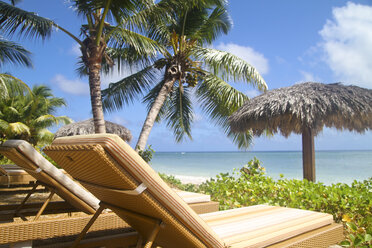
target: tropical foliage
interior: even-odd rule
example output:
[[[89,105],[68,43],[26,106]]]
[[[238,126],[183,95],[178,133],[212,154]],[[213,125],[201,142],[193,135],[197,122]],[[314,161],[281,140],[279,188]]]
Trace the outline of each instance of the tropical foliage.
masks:
[[[291,180],[285,179],[275,180],[265,175],[265,171],[260,162],[256,158],[239,170],[235,170],[232,174],[224,173],[217,175],[215,179],[212,179],[198,186],[189,184],[183,184],[172,176],[161,175],[162,177],[172,185],[180,188],[202,193],[210,194],[212,199],[219,202],[221,211],[222,210],[260,204],[264,204],[303,209],[318,211],[332,214],[336,222],[343,223],[346,235],[346,239],[341,243],[344,247],[372,247],[372,178],[361,182],[355,181],[350,185],[341,183],[333,184],[328,186],[321,183],[316,183],[305,180]]]
[[[228,32],[231,26],[231,21],[227,13],[224,1],[207,1],[197,6],[176,6],[171,13],[174,18],[173,22],[163,23],[148,31],[149,36],[157,40],[164,48],[161,52],[162,56],[151,65],[144,68],[136,73],[113,84],[103,91],[103,103],[106,110],[111,111],[122,108],[156,81],[156,85],[146,94],[144,101],[148,107],[148,114],[144,124],[136,147],[137,151],[144,149],[151,130],[155,121],[166,120],[168,127],[172,130],[177,141],[181,141],[187,136],[192,139],[191,126],[194,117],[193,102],[197,102],[201,108],[213,121],[224,129],[225,133],[235,141],[239,147],[247,147],[251,141],[251,136],[249,132],[238,134],[232,133],[227,122],[227,117],[241,106],[248,97],[226,82],[230,80],[243,81],[256,87],[260,90],[265,90],[267,87],[265,82],[256,69],[245,61],[229,53],[207,47],[221,34]],[[192,94],[198,100],[192,101]]]
[[[19,83],[17,78],[11,78],[5,81],[6,91],[3,91],[3,94],[0,99],[0,140],[3,141],[9,139],[22,139],[27,141],[35,146],[47,144],[51,142],[54,136],[47,128],[57,125],[61,123],[68,124],[72,120],[65,116],[57,116],[53,115],[59,107],[67,105],[62,98],[55,97],[47,86],[35,86],[30,90]]]
[[[135,26],[142,28],[147,21],[146,17],[153,13],[154,6],[154,2],[150,0],[97,0],[91,1],[73,0],[68,2],[76,12],[76,14],[85,18],[84,22],[81,26],[81,30],[80,35],[75,35],[58,24],[49,19],[38,16],[36,13],[31,13],[4,2],[0,1],[0,27],[6,34],[13,34],[17,32],[27,37],[35,37],[48,38],[51,34],[54,28],[63,32],[69,36],[80,45],[80,49],[82,53],[79,71],[83,74],[89,76],[89,84],[90,88],[92,109],[96,132],[105,132],[104,121],[101,99],[101,84],[100,77],[101,69],[107,70],[117,63],[120,70],[120,63],[125,63],[129,61],[140,61],[141,59],[150,57],[156,53],[156,43],[150,39],[140,34],[133,31]],[[154,14],[152,20],[156,20]]]

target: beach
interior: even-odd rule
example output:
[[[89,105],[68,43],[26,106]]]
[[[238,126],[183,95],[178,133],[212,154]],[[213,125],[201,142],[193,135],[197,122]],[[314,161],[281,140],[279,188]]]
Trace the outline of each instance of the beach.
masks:
[[[234,168],[239,169],[245,165],[252,158],[256,157],[262,162],[262,166],[265,167],[267,175],[279,180],[281,174],[288,179],[302,179],[302,151],[266,151],[264,152],[155,152],[151,165],[156,171],[170,175],[173,175],[184,183],[190,183],[199,184],[220,173],[232,173]],[[334,183],[345,183],[349,184],[355,180],[359,181],[367,179],[372,176],[372,150],[367,151],[316,151],[316,173],[317,181],[328,185]]]

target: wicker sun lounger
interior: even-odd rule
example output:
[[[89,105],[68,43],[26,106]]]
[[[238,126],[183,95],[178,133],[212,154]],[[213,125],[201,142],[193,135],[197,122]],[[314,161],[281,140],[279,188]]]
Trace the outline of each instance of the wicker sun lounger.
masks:
[[[108,134],[68,137],[56,139],[51,146],[47,147],[44,151],[101,201],[99,208],[74,245],[77,245],[91,225],[103,209],[108,208],[112,210],[139,233],[136,247],[151,247],[155,245],[165,248],[170,247],[186,248],[197,247],[223,248],[228,247],[234,248],[243,247],[327,247],[338,242],[342,239],[342,226],[334,224],[331,215],[310,211],[262,205],[198,215],[172,190],[168,186],[134,150],[117,136]]]
[[[64,217],[60,217],[35,221],[41,216],[41,213],[64,213],[76,211],[82,211],[89,214],[95,213],[99,206],[98,205],[99,200],[66,175],[65,171],[57,169],[39,153],[27,142],[18,140],[9,140],[0,146],[0,153],[6,156],[22,168],[39,181],[39,183],[49,188],[52,192],[47,201],[42,204],[36,203],[24,204],[33,192],[32,189],[20,205],[0,205],[0,221],[13,219],[14,215],[18,215],[25,221],[27,216],[37,213],[32,222],[28,221],[24,222],[6,223],[0,224],[0,244],[16,243],[35,240],[50,239],[79,234],[83,228],[88,222],[91,216],[85,216],[69,218]],[[192,209],[199,213],[206,213],[218,210],[218,203],[210,200],[210,196],[201,194],[180,191],[177,192]],[[132,230],[127,223],[112,213],[108,213],[99,217],[94,227],[89,230],[95,232],[108,230],[127,229]],[[66,201],[63,202],[53,202],[47,203],[54,191]]]
[[[16,215],[20,216],[22,219],[27,220],[21,213],[22,208],[31,195],[35,192],[37,186],[41,184],[50,190],[50,193],[47,199],[41,207],[34,220],[38,219],[50,201],[53,195],[56,194],[79,210],[89,214],[95,213],[99,206],[97,198],[76,183],[68,176],[55,167],[38,152],[27,142],[22,140],[9,140],[0,145],[0,153],[2,154],[19,166],[37,180],[32,189],[27,195],[17,210]]]

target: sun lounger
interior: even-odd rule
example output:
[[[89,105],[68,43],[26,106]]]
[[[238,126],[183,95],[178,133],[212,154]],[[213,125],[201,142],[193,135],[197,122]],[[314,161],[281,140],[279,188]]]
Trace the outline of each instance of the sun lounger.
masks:
[[[88,222],[91,216],[86,216],[69,218],[63,217],[54,217],[51,219],[44,219],[36,221],[41,215],[41,213],[64,213],[76,211],[82,211],[89,214],[94,213],[98,208],[98,201],[95,197],[66,175],[65,170],[57,169],[39,153],[27,142],[18,140],[9,140],[0,146],[0,152],[22,167],[14,166],[11,168],[25,170],[39,180],[35,186],[33,192],[38,184],[42,184],[66,200],[63,202],[50,202],[48,205],[48,200],[42,204],[38,203],[24,204],[32,193],[32,191],[28,194],[21,205],[13,205],[9,204],[0,206],[0,221],[13,219],[14,215],[18,215],[24,220],[26,220],[25,216],[36,215],[32,222],[28,222],[6,223],[0,224],[0,244],[17,243],[26,241],[59,238],[68,235],[76,235],[80,233],[83,228]],[[218,203],[210,200],[210,196],[189,192],[180,191],[176,192],[198,213],[206,213],[218,210]],[[99,217],[95,226],[90,229],[91,233],[110,230],[125,229],[133,230],[126,223],[116,215],[111,213],[108,213]],[[51,195],[47,198],[50,199]]]
[[[0,152],[18,165],[12,167],[24,170],[32,176],[37,179],[37,181],[31,190],[20,205],[19,205],[14,214],[26,220],[25,216],[21,213],[25,207],[29,209],[34,207],[26,207],[25,203],[35,191],[38,185],[45,185],[51,192],[49,196],[41,207],[34,220],[37,220],[46,208],[52,197],[55,193],[65,200],[69,205],[73,205],[76,209],[89,214],[95,213],[99,206],[98,205],[99,200],[72,180],[63,170],[58,169],[47,160],[28,143],[28,142],[20,140],[9,140],[0,146]],[[210,196],[188,192],[180,191],[177,193],[199,213],[204,213],[218,210],[218,203],[210,201]],[[6,208],[7,212],[11,209]],[[61,204],[53,204],[57,206]],[[27,213],[26,209],[23,213]]]
[[[19,166],[36,179],[37,181],[30,192],[25,198],[16,212],[21,218],[26,219],[20,212],[25,203],[40,184],[46,187],[51,191],[47,199],[41,207],[34,220],[38,219],[48,204],[55,193],[79,210],[89,214],[95,213],[99,206],[97,198],[87,191],[58,169],[47,160],[28,143],[28,142],[20,140],[9,140],[0,145],[0,153],[2,154]]]
[[[29,174],[17,165],[0,165],[0,185],[7,185],[9,188],[11,184],[12,185],[28,184],[35,181],[35,179]]]
[[[139,233],[137,247],[143,246],[149,248],[154,244],[164,248],[171,247],[185,248],[196,247],[225,248],[278,246],[283,247],[327,247],[338,242],[342,239],[342,226],[333,224],[332,215],[310,211],[261,205],[200,215],[196,214],[158,175],[134,150],[117,136],[108,134],[69,137],[56,139],[51,146],[45,148],[44,151],[100,200],[100,207],[74,244],[77,245],[91,225],[103,209],[108,208],[112,210]]]

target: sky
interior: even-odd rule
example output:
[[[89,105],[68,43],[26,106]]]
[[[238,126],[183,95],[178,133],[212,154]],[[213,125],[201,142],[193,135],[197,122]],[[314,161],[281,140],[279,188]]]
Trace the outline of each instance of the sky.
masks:
[[[218,38],[212,46],[217,49],[228,51],[244,59],[259,70],[270,90],[308,81],[326,83],[342,82],[346,85],[355,85],[372,89],[372,0],[354,1],[332,0],[313,0],[309,1],[287,0],[278,1],[274,0],[229,0],[228,9],[233,21],[233,27],[229,33]],[[33,68],[28,68],[7,66],[2,69],[21,79],[30,86],[44,84],[51,88],[55,96],[62,97],[67,101],[68,106],[59,110],[55,115],[67,115],[75,121],[85,120],[92,117],[89,93],[88,78],[80,78],[76,72],[79,50],[76,42],[59,30],[54,30],[50,38],[43,41],[21,39],[17,36],[10,38],[20,43],[33,54]],[[227,138],[222,130],[212,122],[200,109],[196,108],[192,130],[193,139],[175,143],[172,131],[167,129],[165,123],[155,124],[150,135],[148,142],[155,151],[238,151],[237,147]],[[50,19],[75,35],[79,35],[79,28],[83,20],[75,14],[73,9],[69,8],[68,1],[27,0],[20,3],[18,7]],[[315,139],[315,150],[372,150],[372,131],[368,131],[363,134],[326,128]],[[146,116],[146,106],[139,100],[119,111],[104,115],[105,119],[124,125],[132,132],[133,139],[130,144],[134,147]],[[277,133],[274,137],[255,137],[252,145],[248,150],[259,151],[301,150],[301,136],[292,134],[288,139]],[[102,76],[102,89],[106,88],[110,82],[115,82],[131,72],[125,71]],[[250,97],[258,96],[259,92],[247,84],[240,82],[228,82]]]

